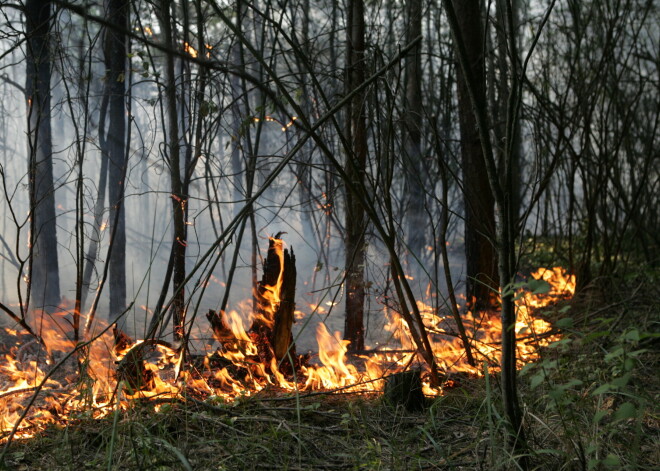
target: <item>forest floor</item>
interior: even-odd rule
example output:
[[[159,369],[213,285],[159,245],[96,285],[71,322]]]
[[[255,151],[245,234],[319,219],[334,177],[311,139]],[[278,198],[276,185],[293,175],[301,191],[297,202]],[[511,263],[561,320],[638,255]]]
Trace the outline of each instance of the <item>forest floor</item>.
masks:
[[[14,441],[5,456],[5,470],[256,470],[267,469],[310,470],[358,469],[375,470],[471,470],[516,469],[516,457],[507,452],[496,373],[486,377],[465,377],[442,397],[429,399],[426,410],[414,413],[394,408],[375,395],[308,393],[297,396],[270,391],[229,404],[191,401],[161,404],[157,413],[153,404],[135,404],[131,409],[102,420],[79,418],[65,428],[53,426],[34,438]],[[547,470],[651,470],[660,468],[660,291],[657,274],[633,278],[606,289],[593,289],[563,306],[550,308],[544,314],[563,332],[563,339],[542,351],[540,361],[521,370],[520,395],[524,412],[530,469]]]

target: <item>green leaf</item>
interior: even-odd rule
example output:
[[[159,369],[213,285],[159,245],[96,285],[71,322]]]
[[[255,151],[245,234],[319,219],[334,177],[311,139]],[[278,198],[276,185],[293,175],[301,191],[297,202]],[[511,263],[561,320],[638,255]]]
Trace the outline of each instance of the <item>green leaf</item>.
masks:
[[[582,381],[578,379],[572,379],[565,383],[564,386],[566,388],[570,388],[575,386],[579,386],[583,384],[583,381]]]
[[[530,388],[534,389],[540,385],[543,382],[544,378],[544,374],[543,376],[542,372],[531,377],[530,384]]]
[[[609,467],[620,467],[621,463],[619,458],[615,455],[610,453],[603,459],[602,464]]]
[[[631,375],[631,373],[627,373],[622,376],[614,379],[611,382],[611,384],[617,387],[623,387],[627,385],[630,379]]]
[[[640,334],[638,330],[636,329],[632,329],[624,334],[623,339],[632,341],[637,342],[640,340]]]
[[[595,389],[592,393],[592,395],[599,395],[608,392],[613,389],[612,385],[608,383],[602,385]]]
[[[605,354],[604,360],[609,362],[616,358],[624,354],[624,349],[620,346],[609,352],[606,356]]]
[[[630,371],[634,368],[635,364],[635,360],[632,358],[626,358],[624,361],[623,367],[624,371]]]
[[[637,410],[634,405],[630,402],[625,402],[618,408],[614,415],[614,420],[619,421],[637,417]]]
[[[522,367],[520,371],[520,375],[523,376],[530,372],[536,365],[536,364],[532,362],[533,363],[527,363]]]
[[[528,282],[528,287],[530,291],[534,294],[545,294],[549,292],[551,288],[551,286],[547,281],[543,280],[539,280],[533,279]]]
[[[585,342],[587,342],[592,340],[596,340],[603,337],[607,336],[611,333],[607,331],[602,331],[598,332],[594,332],[586,335],[585,338]]]
[[[555,324],[558,328],[565,329],[572,328],[574,324],[573,319],[574,318],[568,317],[567,318],[563,318],[558,320]]]
[[[572,339],[568,337],[565,337],[560,340],[553,342],[547,346],[549,347],[547,348],[557,348],[568,345],[568,344],[572,343]]]
[[[552,389],[548,392],[548,396],[554,400],[559,402],[560,401],[564,398],[565,394],[565,390],[563,386],[559,386]]]
[[[607,415],[607,411],[605,410],[598,410],[594,415],[593,420],[593,424],[597,424]]]

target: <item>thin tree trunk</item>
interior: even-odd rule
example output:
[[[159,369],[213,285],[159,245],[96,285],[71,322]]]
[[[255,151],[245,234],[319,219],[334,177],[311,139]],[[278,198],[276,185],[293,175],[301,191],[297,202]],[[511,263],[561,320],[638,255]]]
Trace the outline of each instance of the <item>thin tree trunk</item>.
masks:
[[[501,286],[502,349],[501,368],[503,402],[509,427],[509,437],[511,446],[520,457],[518,463],[525,470],[528,464],[523,450],[525,446],[524,432],[522,428],[522,415],[518,401],[516,379],[516,342],[515,327],[516,313],[512,290],[508,289],[513,281],[515,272],[515,241],[516,237],[511,195],[513,169],[511,164],[512,140],[515,129],[515,120],[518,109],[520,93],[517,64],[513,62],[511,94],[508,98],[506,145],[502,161],[501,176],[497,168],[492,143],[488,133],[490,128],[488,111],[480,91],[480,84],[482,80],[472,66],[469,50],[474,29],[467,29],[463,22],[466,16],[479,17],[479,0],[472,1],[444,0],[443,2],[453,35],[462,74],[461,80],[469,97],[477,127],[489,184],[497,204],[498,216],[497,234],[499,279]],[[508,33],[507,42],[512,51],[510,57],[516,57],[517,51],[515,43],[511,41],[512,31]],[[459,5],[467,10],[454,9],[454,4]],[[506,13],[511,18],[511,11]]]
[[[365,239],[366,221],[365,212],[357,196],[347,189],[346,196],[345,224],[346,228],[345,245],[346,267],[346,312],[344,338],[350,341],[349,350],[355,351],[364,350],[364,312],[365,290],[364,282],[366,255]],[[358,187],[364,186],[364,174],[368,149],[366,129],[365,93],[358,93],[349,104],[346,128],[346,139],[353,147],[348,150],[346,168],[347,177]],[[348,22],[346,91],[349,93],[365,81],[366,74],[365,53],[365,28],[363,0],[352,0],[349,4]]]
[[[26,22],[27,50],[26,65],[26,96],[27,100],[29,175],[31,221],[30,233],[31,261],[29,270],[30,290],[35,308],[53,311],[60,305],[59,268],[56,229],[55,194],[53,179],[50,84],[51,76],[49,37],[51,6],[51,1],[27,0],[24,7]]]
[[[124,0],[106,0],[106,16],[111,25],[106,31],[104,48],[106,69],[106,83],[109,90],[109,124],[105,142],[107,147],[108,165],[110,216],[111,224],[116,224],[116,228],[111,228],[112,240],[109,242],[113,245],[110,257],[109,288],[109,319],[112,323],[123,313],[126,307],[126,238],[125,215],[123,204],[125,177],[127,165],[125,148],[126,134],[126,117],[125,94],[126,63],[127,53],[125,32],[128,27],[128,2]],[[124,330],[125,320],[120,320],[117,326],[118,330]]]
[[[462,164],[464,185],[465,217],[466,295],[468,306],[474,309],[490,308],[494,307],[497,295],[496,290],[498,286],[497,258],[494,247],[495,229],[494,197],[490,186],[476,119],[464,76],[464,72],[458,68],[458,90]],[[486,108],[483,31],[480,0],[453,0],[467,55],[466,59],[475,80],[474,96],[479,107]]]
[[[173,296],[172,308],[174,335],[175,340],[183,339],[183,330],[185,319],[185,297],[184,284],[186,276],[185,258],[187,246],[185,224],[185,213],[188,197],[184,194],[181,175],[180,146],[177,111],[176,77],[173,52],[175,47],[170,9],[175,4],[170,0],[161,0],[161,8],[163,35],[167,51],[165,63],[166,74],[165,91],[165,100],[167,104],[168,132],[168,157],[170,172],[172,209],[174,230],[171,255],[173,266],[172,282]]]
[[[406,84],[404,122],[405,129],[404,138],[404,152],[406,159],[405,165],[408,170],[406,175],[409,198],[408,209],[408,244],[412,259],[421,257],[426,241],[425,200],[426,172],[422,158],[421,140],[422,134],[421,130],[423,114],[422,109],[421,82],[422,78],[421,61],[421,52],[422,44],[420,41],[405,58],[405,78]],[[421,36],[422,5],[420,0],[411,0],[408,5],[409,16],[408,23],[407,43],[411,43],[416,38]]]

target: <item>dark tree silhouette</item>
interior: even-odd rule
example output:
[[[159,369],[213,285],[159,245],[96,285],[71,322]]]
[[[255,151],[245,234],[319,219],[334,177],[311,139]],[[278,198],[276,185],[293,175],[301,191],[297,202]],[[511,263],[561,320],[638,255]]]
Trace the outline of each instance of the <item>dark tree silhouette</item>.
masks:
[[[346,228],[345,241],[346,263],[346,313],[344,338],[351,341],[349,348],[354,351],[364,349],[364,313],[365,291],[364,279],[366,258],[365,238],[366,222],[365,211],[358,197],[346,188],[346,200],[345,223]],[[368,148],[365,112],[366,114],[365,93],[360,91],[348,104],[345,137],[350,146],[346,159],[346,177],[357,186],[363,185]],[[365,25],[363,0],[351,0],[348,7],[346,65],[346,92],[350,93],[364,82],[366,77],[365,48]]]
[[[494,244],[495,231],[494,198],[490,187],[476,119],[464,76],[464,72],[458,67],[458,105],[460,125],[463,179],[465,227],[466,281],[466,297],[470,307],[477,309],[493,307],[498,284],[497,259]],[[484,110],[486,106],[483,28],[481,18],[481,4],[478,0],[454,1],[459,25],[465,44],[467,66],[469,66],[474,78],[476,104]]]
[[[34,307],[52,311],[60,304],[59,267],[57,244],[57,233],[53,176],[51,119],[51,56],[50,45],[51,1],[27,0],[24,8],[26,23],[27,46],[26,51],[26,90],[28,122],[28,150],[31,222],[30,229],[31,262],[30,275],[30,287]]]
[[[103,150],[108,155],[110,217],[112,244],[110,259],[109,284],[109,320],[114,321],[126,308],[126,239],[125,212],[123,208],[123,201],[127,163],[126,148],[126,120],[125,89],[127,48],[125,32],[128,26],[128,14],[129,2],[125,0],[106,0],[106,17],[111,26],[106,29],[104,39],[104,55],[106,70],[106,87],[108,87],[109,105],[108,128]],[[121,329],[123,321],[117,326]]]

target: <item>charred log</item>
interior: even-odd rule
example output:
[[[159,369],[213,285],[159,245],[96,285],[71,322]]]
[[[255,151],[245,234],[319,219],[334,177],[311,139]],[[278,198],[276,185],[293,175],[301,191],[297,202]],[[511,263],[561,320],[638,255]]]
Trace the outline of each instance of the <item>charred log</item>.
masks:
[[[407,410],[411,412],[420,411],[425,408],[425,397],[422,391],[422,387],[421,374],[419,370],[410,370],[391,375],[386,378],[384,397],[385,401],[395,407],[401,405]]]
[[[293,341],[292,328],[294,322],[296,277],[295,256],[294,251],[282,248],[282,240],[272,236],[269,240],[269,246],[264,266],[262,279],[257,288],[256,292],[258,311],[250,333],[258,348],[260,360],[269,365],[274,357],[277,362],[289,363],[288,357],[296,359],[295,345]]]
[[[295,346],[293,341],[292,328],[294,322],[295,300],[296,274],[295,257],[293,250],[289,251],[285,249],[283,254],[284,264],[283,280],[280,292],[280,303],[277,311],[275,314],[275,322],[271,341],[275,355],[278,361],[286,357],[288,352],[295,357]]]
[[[209,310],[206,316],[212,328],[214,338],[219,342],[224,345],[228,341],[235,340],[235,336],[227,324],[223,313],[211,310]]]
[[[125,382],[133,392],[143,390],[152,389],[154,385],[153,373],[146,369],[143,357],[144,348],[131,348],[118,364],[117,369],[117,373],[118,379]]]
[[[119,350],[124,355],[117,364],[117,376],[120,381],[123,381],[134,391],[153,389],[154,385],[154,373],[146,368],[146,357],[159,346],[173,352],[177,350],[170,343],[160,340],[146,340],[142,342],[133,344],[130,338],[122,333],[115,345],[130,345],[127,351],[123,352]]]

